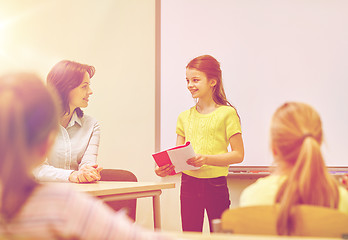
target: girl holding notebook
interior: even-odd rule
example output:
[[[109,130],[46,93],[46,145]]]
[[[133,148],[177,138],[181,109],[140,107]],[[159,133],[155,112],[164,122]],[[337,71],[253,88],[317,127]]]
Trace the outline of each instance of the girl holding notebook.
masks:
[[[202,232],[204,213],[205,209],[208,215],[210,230],[212,231],[212,220],[221,217],[222,212],[230,207],[229,194],[226,177],[228,174],[229,165],[242,162],[244,157],[244,149],[241,131],[240,119],[235,108],[227,101],[222,82],[222,75],[219,62],[213,57],[209,55],[204,55],[195,58],[189,62],[186,68],[186,75],[187,87],[196,102],[195,106],[181,113],[178,118],[176,131],[177,135],[177,145],[181,145],[188,141],[190,141],[196,154],[194,158],[189,159],[187,162],[191,165],[200,168],[196,170],[183,171],[181,178],[181,192],[180,196],[181,208],[182,227],[183,231],[195,231]],[[157,175],[163,177],[168,175],[173,169],[173,165],[166,165],[161,167],[157,167],[155,171]],[[227,151],[230,144],[232,151]]]

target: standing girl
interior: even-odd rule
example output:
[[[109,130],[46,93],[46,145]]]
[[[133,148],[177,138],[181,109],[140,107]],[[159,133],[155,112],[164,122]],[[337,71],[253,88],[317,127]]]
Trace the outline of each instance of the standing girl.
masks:
[[[244,157],[244,149],[241,131],[240,120],[235,108],[227,101],[222,82],[222,75],[219,62],[210,55],[204,55],[195,58],[189,62],[186,68],[186,76],[187,86],[193,98],[197,99],[196,105],[180,114],[177,121],[176,134],[177,132],[177,145],[181,145],[188,141],[190,141],[197,155],[193,158],[187,161],[191,166],[200,167],[198,170],[184,171],[181,178],[181,209],[182,227],[183,231],[195,231],[202,232],[204,213],[205,209],[208,215],[210,231],[212,231],[212,220],[220,217],[224,210],[228,209],[230,205],[229,194],[226,177],[228,174],[229,165],[242,162]],[[157,167],[155,171],[157,175],[164,177],[168,175],[174,167],[171,165],[166,165],[161,167]],[[228,145],[231,145],[231,152],[228,151]]]

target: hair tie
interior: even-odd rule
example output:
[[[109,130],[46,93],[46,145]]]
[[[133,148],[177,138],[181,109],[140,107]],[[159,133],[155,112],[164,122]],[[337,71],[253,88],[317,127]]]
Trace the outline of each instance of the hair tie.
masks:
[[[314,137],[311,133],[307,133],[303,135],[301,139],[301,141],[303,141],[308,137],[314,138]]]

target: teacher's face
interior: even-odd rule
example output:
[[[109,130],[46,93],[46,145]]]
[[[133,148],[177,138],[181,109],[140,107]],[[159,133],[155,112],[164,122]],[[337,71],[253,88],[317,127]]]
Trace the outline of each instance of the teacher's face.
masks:
[[[88,106],[89,96],[93,93],[90,87],[90,78],[88,73],[86,72],[84,76],[84,78],[81,84],[77,87],[71,90],[69,94],[69,102],[70,108],[75,109],[79,107],[80,108],[84,108]]]

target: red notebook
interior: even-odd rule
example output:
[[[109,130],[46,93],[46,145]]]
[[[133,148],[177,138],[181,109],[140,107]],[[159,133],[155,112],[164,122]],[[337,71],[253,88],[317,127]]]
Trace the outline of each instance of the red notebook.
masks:
[[[162,165],[170,164],[174,165],[174,169],[170,174],[170,175],[174,175],[180,172],[187,170],[194,170],[199,169],[199,167],[195,167],[186,163],[187,160],[197,155],[195,153],[190,142],[186,142],[186,144],[182,145],[169,149],[153,154],[152,155],[155,161],[159,167],[164,166]]]

